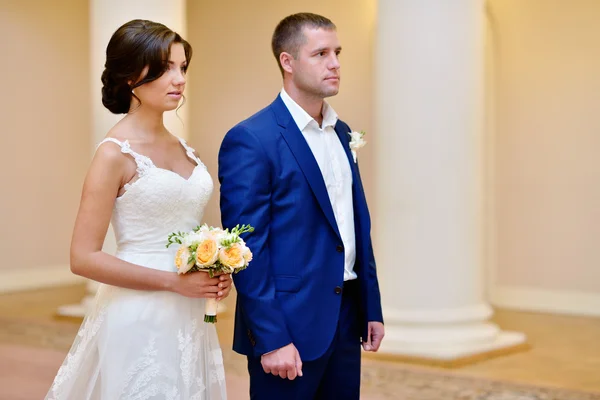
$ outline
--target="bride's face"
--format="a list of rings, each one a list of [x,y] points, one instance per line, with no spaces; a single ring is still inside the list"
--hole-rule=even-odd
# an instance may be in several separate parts
[[[168,66],[164,73],[157,79],[153,81],[142,85],[134,89],[134,93],[141,101],[142,105],[141,107],[153,109],[160,112],[172,110],[177,108],[184,92],[186,81],[187,62],[183,45],[179,43],[175,43],[171,45]],[[134,97],[132,100],[132,110],[138,106],[137,101]],[[147,72],[147,67],[142,74],[142,78]]]

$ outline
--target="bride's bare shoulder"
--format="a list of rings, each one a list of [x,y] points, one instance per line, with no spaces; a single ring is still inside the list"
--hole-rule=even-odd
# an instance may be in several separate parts
[[[108,161],[124,159],[122,152],[124,154],[129,146],[129,139],[127,135],[128,129],[121,121],[110,129],[104,139],[97,144],[96,154],[108,160]]]
[[[98,146],[95,153],[92,163],[92,165],[96,164],[101,164],[105,168],[109,169],[112,167],[124,167],[127,163],[127,159],[123,154],[121,145],[117,143],[110,140],[104,139]]]

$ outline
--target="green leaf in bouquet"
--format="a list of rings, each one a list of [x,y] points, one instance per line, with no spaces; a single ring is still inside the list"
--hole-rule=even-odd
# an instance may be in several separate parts
[[[168,237],[168,241],[166,245],[167,248],[176,243],[181,245],[182,243],[181,239],[183,238],[185,234],[179,231],[180,232],[175,232],[170,234]]]

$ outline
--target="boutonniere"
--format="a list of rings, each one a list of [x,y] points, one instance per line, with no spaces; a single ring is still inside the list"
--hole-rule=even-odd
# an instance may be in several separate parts
[[[361,148],[366,145],[367,141],[363,138],[366,134],[366,132],[362,131],[358,132],[352,131],[354,132],[349,132],[350,138],[350,142],[349,144],[353,158],[355,163],[357,162],[357,150]]]

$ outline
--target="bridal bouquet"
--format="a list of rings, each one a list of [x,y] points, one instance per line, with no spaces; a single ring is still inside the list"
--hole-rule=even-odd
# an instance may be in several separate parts
[[[195,228],[189,232],[173,232],[168,237],[167,248],[175,243],[179,245],[175,258],[175,263],[178,275],[196,271],[203,271],[208,273],[211,278],[217,273],[236,273],[246,268],[252,259],[252,253],[240,236],[241,234],[255,231],[251,225],[238,225],[230,230],[212,227],[205,224]],[[217,321],[217,300],[208,298],[206,302],[204,322],[214,323]]]

